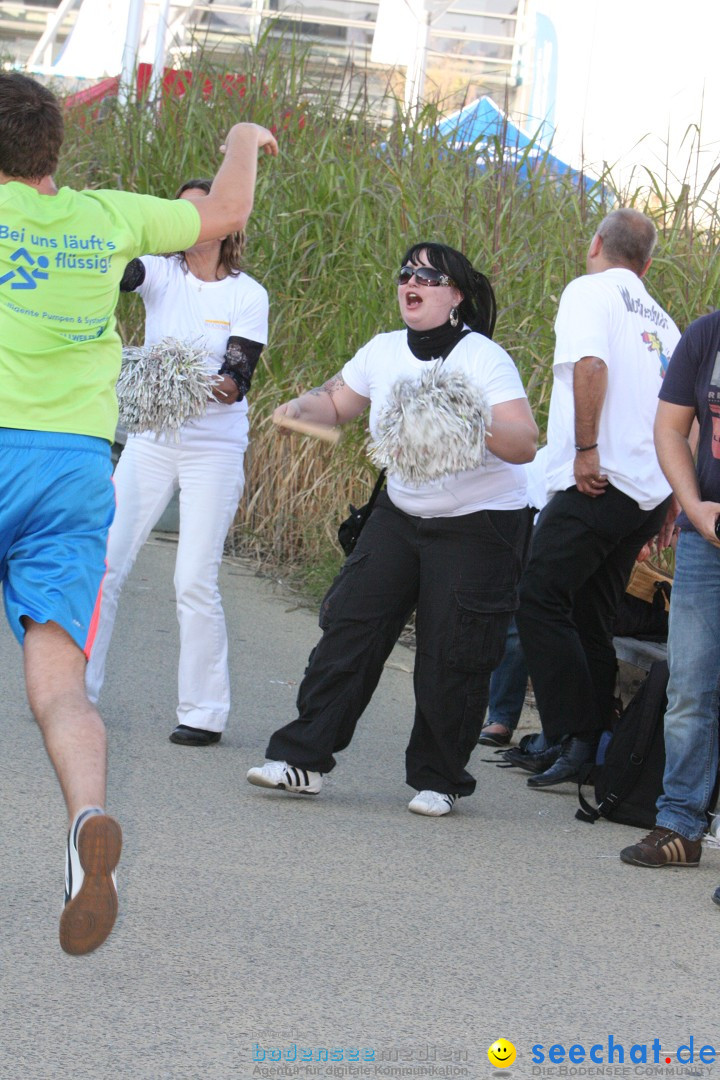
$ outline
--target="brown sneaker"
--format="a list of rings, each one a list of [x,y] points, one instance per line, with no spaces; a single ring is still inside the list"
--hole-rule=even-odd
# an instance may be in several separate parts
[[[672,830],[658,826],[638,843],[622,850],[619,856],[623,862],[636,866],[657,868],[666,866],[689,867],[699,865],[701,853],[701,840],[692,841]]]

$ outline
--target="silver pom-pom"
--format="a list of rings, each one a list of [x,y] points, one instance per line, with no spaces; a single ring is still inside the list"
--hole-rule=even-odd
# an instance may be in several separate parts
[[[447,369],[441,360],[422,373],[420,379],[404,378],[396,382],[378,418],[377,433],[369,448],[369,456],[374,463],[395,473],[406,483],[416,485],[434,481],[442,477],[479,467],[485,463],[486,428],[491,422],[491,412],[482,392],[465,374]]]
[[[119,406],[119,425],[129,432],[153,431],[158,432],[176,431],[189,419],[204,415],[212,389],[219,377],[206,368],[207,351],[198,344],[168,337],[153,345],[123,348],[121,370],[116,387]]]

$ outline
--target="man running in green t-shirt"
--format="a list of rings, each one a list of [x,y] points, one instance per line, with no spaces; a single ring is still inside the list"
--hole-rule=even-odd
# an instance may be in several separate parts
[[[114,316],[121,276],[129,260],[140,255],[176,251],[244,228],[252,208],[258,153],[278,154],[273,134],[254,124],[236,124],[228,134],[223,161],[209,195],[197,201],[160,199],[118,191],[79,191],[56,187],[53,177],[64,135],[60,104],[51,92],[25,75],[0,73],[0,572],[8,621],[23,647],[27,697],[61,786],[70,822],[67,848],[65,905],[60,922],[60,944],[66,952],[82,955],[105,941],[118,913],[114,873],[122,843],[120,825],[104,811],[106,788],[106,734],[102,720],[85,695],[85,664],[93,643],[105,565],[106,537],[114,512],[110,454],[117,416],[115,389],[122,354]]]

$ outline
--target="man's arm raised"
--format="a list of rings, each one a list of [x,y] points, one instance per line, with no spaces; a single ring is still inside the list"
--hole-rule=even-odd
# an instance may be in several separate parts
[[[193,200],[201,219],[201,225],[197,243],[223,237],[229,233],[242,230],[248,221],[253,204],[258,154],[261,150],[268,155],[277,156],[278,150],[277,142],[271,132],[262,126],[250,123],[238,123],[231,128],[223,148],[225,156],[207,196]]]

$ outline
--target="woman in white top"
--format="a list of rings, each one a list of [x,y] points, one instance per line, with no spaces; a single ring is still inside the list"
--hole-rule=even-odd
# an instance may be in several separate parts
[[[387,493],[381,493],[353,551],[323,601],[319,623],[324,633],[312,655],[298,694],[298,718],[272,734],[265,763],[247,774],[253,785],[316,794],[338,751],[346,747],[380,677],[384,663],[412,611],[416,610],[415,719],[406,755],[406,782],[418,792],[408,806],[412,812],[435,816],[450,812],[458,796],[471,795],[476,783],[465,767],[477,741],[487,699],[490,674],[501,658],[531,526],[522,465],[534,457],[538,433],[519,376],[510,356],[490,340],[495,323],[495,299],[489,282],[460,252],[439,243],[418,243],[407,252],[397,279],[398,302],[405,329],[375,336],[327,383],[279,407],[275,414],[326,425],[345,423],[370,407],[370,431],[376,441],[403,420],[399,399],[412,406],[427,379],[439,373],[475,394],[478,410],[487,409],[487,449],[483,459],[474,436],[466,441],[468,465],[423,481],[392,463],[420,456],[411,431],[389,460]],[[444,463],[447,452],[441,408],[437,412],[436,457]],[[476,417],[462,413],[468,432],[477,430]]]
[[[239,268],[243,237],[236,233],[173,255],[144,257],[128,265],[121,289],[140,293],[145,306],[145,345],[170,337],[204,345],[209,371],[221,373],[204,415],[186,422],[177,435],[148,432],[129,435],[115,473],[117,508],[108,543],[108,571],[104,582],[99,626],[86,677],[89,699],[97,700],[104,678],[105,664],[120,591],[140,549],[174,493],[179,488],[180,520],[175,580],[180,639],[177,724],[169,739],[184,746],[205,746],[219,741],[230,711],[227,633],[217,578],[224,543],[244,487],[243,460],[248,441],[248,411],[246,395],[263,346],[267,342],[268,302],[266,290]],[[211,181],[191,179],[178,190],[179,198],[207,195]]]

